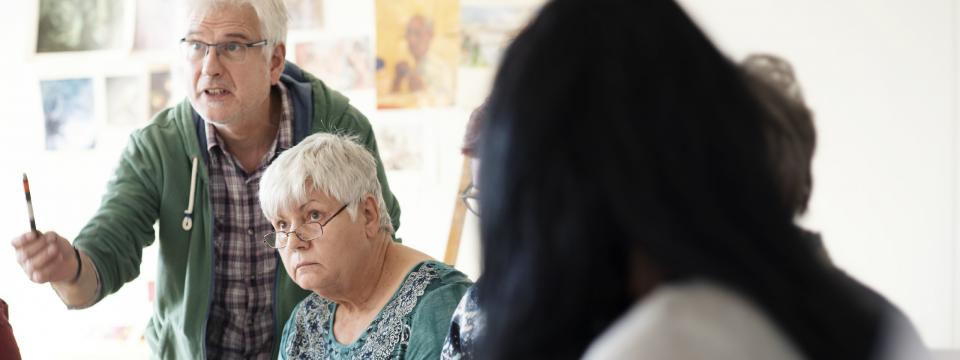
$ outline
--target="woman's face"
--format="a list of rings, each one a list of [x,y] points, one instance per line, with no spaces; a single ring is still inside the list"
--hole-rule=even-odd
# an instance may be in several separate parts
[[[314,190],[309,194],[307,203],[297,205],[292,209],[278,212],[278,218],[272,222],[275,231],[295,232],[288,235],[286,245],[278,250],[286,270],[291,279],[302,288],[316,292],[322,296],[332,292],[339,292],[343,287],[351,285],[345,280],[351,278],[350,274],[356,274],[372,253],[373,239],[365,229],[366,217],[364,211],[358,211],[356,219],[352,219],[346,209],[337,213],[345,205],[321,191]]]

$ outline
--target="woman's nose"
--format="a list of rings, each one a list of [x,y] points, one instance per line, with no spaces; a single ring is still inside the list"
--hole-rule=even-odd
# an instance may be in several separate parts
[[[308,246],[309,242],[302,239],[301,235],[297,231],[293,231],[287,234],[287,247],[294,249],[302,249]]]

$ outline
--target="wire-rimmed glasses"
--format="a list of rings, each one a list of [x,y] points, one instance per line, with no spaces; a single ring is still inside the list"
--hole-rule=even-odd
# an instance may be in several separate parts
[[[194,62],[204,58],[209,52],[211,47],[216,49],[216,54],[226,60],[234,62],[242,62],[245,58],[248,48],[262,47],[268,44],[268,40],[263,40],[251,43],[245,43],[233,41],[210,44],[195,40],[189,40],[183,37],[180,41],[181,50],[185,58],[189,61]]]
[[[466,206],[469,211],[478,216],[480,215],[479,203],[478,198],[479,194],[478,190],[471,181],[468,186],[459,194],[459,196]]]
[[[308,242],[319,238],[323,236],[323,228],[338,215],[348,206],[349,202],[345,204],[331,216],[321,223],[318,221],[313,221],[302,224],[297,230],[291,231],[286,231],[280,230],[268,233],[263,236],[263,240],[264,244],[272,248],[281,249],[287,246],[291,234],[296,234],[301,241]]]

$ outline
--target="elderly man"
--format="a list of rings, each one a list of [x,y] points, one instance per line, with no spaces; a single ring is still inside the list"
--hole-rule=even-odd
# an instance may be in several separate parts
[[[264,213],[276,229],[264,237],[265,244],[278,250],[287,273],[298,285],[313,292],[297,307],[285,326],[281,344],[281,359],[438,359],[449,320],[459,300],[471,283],[464,274],[418,251],[392,241],[393,228],[381,194],[374,158],[360,145],[343,136],[316,133],[283,154],[266,170],[261,181],[260,198]]]
[[[354,135],[374,157],[385,207],[397,229],[400,209],[386,182],[370,123],[340,94],[285,60],[286,10],[282,0],[191,0],[187,30],[180,42],[189,86],[187,100],[158,114],[152,123],[132,135],[98,211],[72,244],[55,233],[26,233],[13,240],[21,266],[34,283],[51,283],[68,308],[88,308],[138,275],[142,249],[155,241],[154,224],[159,222],[159,262],[156,311],[146,331],[156,357],[185,359],[208,358],[276,359],[280,330],[294,307],[308,293],[294,284],[280,266],[276,252],[262,245],[261,235],[273,229],[258,205],[259,178],[275,157],[313,132],[337,133]]]

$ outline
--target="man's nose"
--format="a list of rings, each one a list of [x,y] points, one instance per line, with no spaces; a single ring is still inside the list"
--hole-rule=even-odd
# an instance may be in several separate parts
[[[216,46],[208,46],[201,60],[202,61],[203,69],[202,70],[204,75],[215,77],[221,75],[223,69],[223,65],[219,56],[219,52],[216,50]]]

